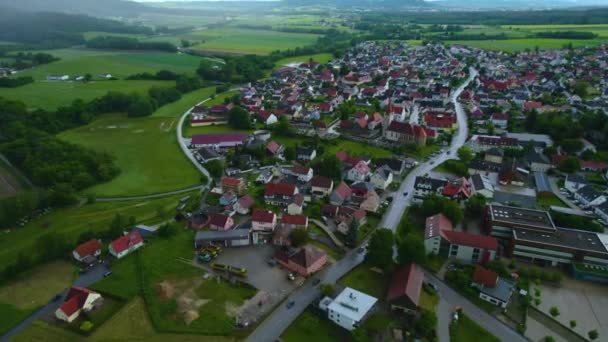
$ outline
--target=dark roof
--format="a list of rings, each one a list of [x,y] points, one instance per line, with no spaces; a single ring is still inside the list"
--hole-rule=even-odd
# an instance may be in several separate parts
[[[479,248],[490,250],[497,250],[498,244],[496,238],[488,236],[474,234],[463,232],[451,231],[442,231],[443,236],[451,243],[454,244]]]
[[[192,136],[192,145],[213,145],[222,143],[233,142],[243,142],[247,138],[247,134],[243,133],[218,133],[214,134],[199,134]]]
[[[533,173],[537,191],[538,192],[552,192],[552,189],[547,174],[543,172],[535,172]]]
[[[252,221],[261,222],[272,223],[275,217],[275,213],[271,211],[262,210],[258,209],[255,209],[252,215]]]
[[[600,238],[597,233],[579,230],[558,227],[555,233],[549,233],[524,229],[513,229],[513,237],[515,241],[527,241],[551,246],[555,246],[565,248],[569,248],[582,251],[591,251],[601,253],[608,255],[606,247]]]
[[[591,185],[586,185],[577,191],[577,194],[583,198],[588,201],[592,201],[603,195],[595,190]]]
[[[439,179],[428,177],[424,177],[418,176],[415,180],[415,189],[423,189],[431,191],[436,191],[441,188],[445,186],[447,184],[446,180]]]
[[[400,298],[404,296],[408,298],[415,306],[419,305],[420,296],[424,277],[423,273],[415,263],[410,263],[410,264],[401,268],[394,272],[387,296],[387,301],[392,301]]]
[[[314,247],[310,246],[306,246],[301,248],[295,253],[291,255],[289,259],[296,264],[305,268],[307,268],[311,266],[315,263],[320,259],[327,256],[324,252]]]
[[[496,222],[499,222],[521,227],[522,228],[529,228],[555,231],[556,228],[549,213],[545,211],[513,207],[493,204],[494,205],[489,205],[489,211],[491,219]]]
[[[226,224],[229,218],[227,215],[221,214],[213,214],[210,219],[209,224],[212,225],[216,226],[225,227]]]
[[[333,184],[333,180],[329,178],[322,176],[314,176],[311,182],[312,187],[317,187],[329,189],[332,185]]]

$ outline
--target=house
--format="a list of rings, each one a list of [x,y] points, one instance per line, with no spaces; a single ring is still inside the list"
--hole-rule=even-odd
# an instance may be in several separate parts
[[[502,129],[506,129],[508,125],[509,117],[510,116],[506,113],[498,112],[491,114],[491,121],[494,126]]]
[[[295,185],[287,183],[270,183],[266,185],[264,194],[265,202],[270,205],[280,206],[285,207],[293,202],[293,197],[298,193],[298,189]]]
[[[209,229],[212,230],[227,230],[231,229],[234,225],[234,220],[230,217],[226,215],[217,213],[219,214],[213,214],[210,216],[209,225]]]
[[[406,162],[403,160],[392,158],[382,158],[377,161],[376,165],[382,167],[386,166],[389,167],[393,174],[393,176],[400,176],[403,172],[406,167]]]
[[[361,160],[360,160],[347,172],[346,179],[352,182],[360,182],[365,181],[370,174],[370,169],[368,165],[365,161]]]
[[[479,290],[479,298],[483,300],[491,303],[501,308],[505,309],[509,303],[515,287],[514,283],[500,278],[496,272],[486,269],[479,265],[476,265],[471,286]]]
[[[97,258],[101,254],[101,250],[102,246],[100,240],[92,239],[77,246],[73,251],[73,256],[77,261],[82,262],[88,257]]]
[[[236,194],[241,194],[245,187],[245,182],[244,180],[240,178],[235,178],[226,177],[222,178],[220,183],[222,191],[225,192],[231,191],[235,193]]]
[[[188,228],[196,230],[200,230],[207,226],[207,225],[209,221],[209,216],[203,213],[195,213],[188,219],[188,223],[187,224]]]
[[[219,204],[225,207],[229,207],[236,203],[238,197],[237,196],[233,191],[227,191],[222,194],[219,200]]]
[[[292,198],[292,202],[287,205],[287,212],[292,215],[298,215],[302,213],[303,211],[304,199],[304,195],[302,194],[297,194]]]
[[[578,190],[586,186],[587,184],[586,178],[584,176],[575,174],[570,174],[566,176],[566,177],[564,185],[564,188],[573,193],[577,192]]]
[[[440,195],[443,193],[443,188],[446,186],[447,182],[446,180],[438,179],[429,177],[425,177],[417,176],[415,180],[414,191],[414,200],[420,200],[427,196],[431,194],[435,194]]]
[[[338,209],[335,220],[337,224],[337,231],[341,233],[346,235],[349,231],[353,225],[358,228],[366,223],[366,211],[362,209],[356,209],[344,206],[340,206]]]
[[[364,200],[360,203],[360,209],[364,210],[368,212],[377,212],[380,206],[380,196],[373,189],[369,191],[368,191],[366,195]]]
[[[311,161],[315,159],[317,154],[316,150],[314,148],[310,147],[297,147],[296,150],[296,159],[302,161]]]
[[[109,253],[118,259],[119,259],[138,249],[143,246],[144,242],[141,236],[138,232],[130,232],[130,233],[119,238],[110,243],[109,249]]]
[[[485,236],[463,232],[454,231],[452,224],[449,219],[442,214],[437,214],[426,219],[424,241],[426,253],[438,255],[449,258],[453,258],[466,263],[485,263],[495,258],[498,247],[498,241],[493,237]]]
[[[311,182],[311,192],[313,196],[322,197],[329,196],[333,189],[333,180],[329,178],[322,176],[314,176]]]
[[[65,81],[69,80],[69,75],[49,75],[46,77],[47,81]]]
[[[531,151],[533,152],[528,153],[525,157],[526,162],[532,172],[548,172],[552,167],[550,160],[543,154],[537,152]]]
[[[191,146],[196,148],[205,147],[210,147],[216,150],[224,149],[239,146],[243,144],[247,138],[247,134],[243,133],[214,133],[212,134],[201,134],[193,135],[191,141]]]
[[[492,199],[494,195],[494,188],[490,180],[487,176],[480,174],[474,174],[470,177],[471,191],[473,195],[479,193],[487,199]]]
[[[295,177],[301,182],[305,183],[310,182],[314,175],[314,172],[312,168],[305,166],[297,164],[290,168],[284,169],[284,173]]]
[[[391,309],[401,311],[404,313],[416,314],[420,306],[420,298],[424,277],[422,270],[414,263],[409,263],[411,264],[402,267],[395,271],[393,274],[386,299],[389,304]]]
[[[471,188],[470,184],[465,177],[459,179],[448,181],[443,188],[442,195],[445,197],[455,200],[465,200],[471,197]]]
[[[278,122],[278,119],[276,115],[272,113],[265,111],[260,111],[257,116],[258,120],[262,123],[266,125],[270,125],[274,124]]]
[[[262,170],[256,179],[256,183],[261,184],[268,184],[273,179],[274,175],[273,171],[270,169],[266,169]]]
[[[415,144],[419,146],[425,146],[427,139],[428,135],[428,131],[421,126],[414,124],[396,121],[392,121],[384,131],[384,136],[387,140],[404,144]]]
[[[498,164],[503,164],[504,152],[502,149],[493,147],[493,148],[488,149],[485,154],[484,159],[487,162]]]
[[[370,179],[370,181],[376,189],[385,190],[393,181],[393,171],[389,166],[385,165],[378,168],[373,174]]]
[[[281,219],[281,223],[278,228],[273,238],[273,245],[280,246],[291,246],[291,242],[290,237],[292,231],[296,229],[307,229],[308,225],[308,217],[304,215],[294,215],[284,214]]]
[[[208,246],[209,244],[220,245],[227,247],[236,247],[247,246],[251,244],[250,233],[249,228],[243,229],[237,227],[237,228],[224,231],[212,231],[210,230],[198,231],[195,236],[195,248],[200,248],[204,246]]]
[[[238,199],[238,200],[233,207],[233,208],[238,214],[245,215],[249,213],[250,209],[254,202],[254,200],[250,195],[246,195]]]
[[[575,199],[579,200],[581,202],[581,206],[596,206],[606,202],[606,196],[601,193],[597,192],[591,185],[587,185],[577,191],[574,195]]]
[[[348,287],[346,287],[327,307],[328,318],[338,325],[350,331],[356,329],[367,317],[377,302],[377,298],[373,297],[361,292]]]
[[[287,249],[280,249],[275,255],[275,259],[278,263],[292,272],[298,273],[302,276],[308,276],[320,270],[327,262],[327,257],[326,253],[312,246],[306,246],[301,248],[300,248],[295,251]]]
[[[266,147],[266,151],[272,156],[278,157],[281,156],[284,150],[284,147],[276,142],[276,141],[273,140],[269,142]]]
[[[252,216],[252,234],[253,244],[259,244],[266,243],[271,240],[271,236],[274,232],[274,230],[277,224],[277,217],[275,213],[271,211],[264,210],[258,209],[254,209]]]
[[[341,182],[334,190],[331,194],[330,199],[330,203],[334,205],[340,206],[342,205],[350,199],[352,195],[352,191],[350,187],[345,183]]]
[[[94,308],[102,299],[101,294],[86,288],[73,286],[70,289],[65,300],[55,312],[55,317],[60,320],[70,323],[74,321],[82,312],[88,312]]]

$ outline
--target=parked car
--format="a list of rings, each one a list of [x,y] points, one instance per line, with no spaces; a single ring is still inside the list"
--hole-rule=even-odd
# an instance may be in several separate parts
[[[295,301],[294,300],[290,300],[287,304],[286,307],[287,309],[291,309],[295,304]]]
[[[437,285],[431,282],[426,282],[426,285],[436,292],[439,292],[439,289]]]
[[[112,274],[112,271],[110,270],[108,271],[106,271],[103,275],[104,278],[107,277]]]
[[[287,277],[289,281],[290,280],[292,281],[295,280],[295,276],[294,273],[289,273]]]

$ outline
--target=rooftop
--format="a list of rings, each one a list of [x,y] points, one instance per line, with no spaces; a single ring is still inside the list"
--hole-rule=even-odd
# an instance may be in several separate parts
[[[368,295],[348,287],[340,293],[328,307],[328,309],[350,318],[356,321],[360,321],[375,304],[377,302],[377,298]]]
[[[508,302],[511,297],[514,285],[512,282],[508,281],[498,278],[495,287],[484,287],[479,291],[504,302]]]
[[[555,231],[556,228],[549,213],[544,211],[499,205],[489,205],[489,211],[491,218],[495,222],[501,222],[524,228],[530,228],[551,231]]]
[[[548,245],[584,251],[588,251],[608,254],[608,235],[585,231],[563,228],[558,227],[555,234],[549,234],[545,232],[533,231],[522,229],[513,229],[514,240],[519,241],[526,241]]]

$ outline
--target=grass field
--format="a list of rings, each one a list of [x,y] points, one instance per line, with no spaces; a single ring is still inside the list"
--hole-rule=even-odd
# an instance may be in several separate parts
[[[165,117],[178,118],[184,113],[192,107],[198,103],[208,98],[215,93],[215,87],[207,87],[191,92],[187,94],[183,95],[181,99],[175,102],[168,104],[157,109],[152,115],[152,117]]]
[[[273,51],[291,49],[304,46],[312,45],[316,40],[319,35],[303,33],[292,33],[264,30],[238,29],[212,29],[210,30],[200,31],[200,40],[205,41],[193,47],[193,49],[204,52],[223,54],[267,54]]]
[[[85,230],[98,231],[107,230],[112,219],[117,214],[136,217],[138,223],[156,224],[172,217],[178,200],[188,194],[182,194],[158,199],[123,202],[98,202],[83,206],[57,210],[38,219],[30,222],[24,227],[0,235],[0,270],[8,265],[14,263],[20,253],[30,254],[34,251],[36,240],[52,233],[64,234],[70,242],[75,242],[78,236]],[[157,216],[160,207],[166,214],[161,217]]]
[[[21,309],[11,304],[0,302],[0,315],[2,318],[0,321],[0,335],[4,334],[24,319],[28,317],[35,309],[26,310],[28,309]]]
[[[460,313],[458,321],[454,322],[450,325],[450,340],[453,342],[468,342],[472,341],[481,342],[500,342],[500,340],[484,329],[465,315]]]
[[[530,32],[534,33],[538,32],[555,31],[553,32],[562,31],[580,31],[591,32],[596,34],[600,37],[608,37],[608,24],[592,24],[590,25],[511,25],[512,30],[517,30],[525,32]]]
[[[121,170],[120,174],[111,181],[93,187],[85,191],[105,197],[152,194],[180,189],[198,184],[201,176],[191,163],[183,154],[177,144],[175,133],[178,118],[149,117],[145,118],[128,118],[124,115],[116,114],[108,114],[85,126],[76,128],[59,134],[61,139],[100,151],[105,151],[116,157],[116,163]]]
[[[334,144],[334,141],[329,145],[326,148],[325,154],[334,154],[339,151],[343,150],[347,152],[352,156],[368,156],[374,158],[381,158],[388,157],[392,156],[392,152],[385,149],[357,142],[340,139]]]
[[[383,275],[377,273],[370,270],[370,266],[367,264],[361,264],[355,268],[338,281],[344,285],[378,298],[383,298],[386,294],[389,278],[389,273],[388,271]]]
[[[223,133],[234,132],[244,132],[246,133],[254,130],[237,130],[226,124],[195,127],[191,127],[186,122],[183,132],[184,137],[190,137],[197,134]]]
[[[568,44],[572,43],[573,47],[594,46],[600,45],[607,42],[606,40],[602,39],[578,40],[560,39],[549,39],[527,38],[521,39],[496,40],[476,41],[449,41],[448,44],[459,44],[489,50],[498,50],[510,52],[522,51],[526,49],[534,50],[537,45],[541,49],[561,49]]]
[[[0,96],[9,99],[22,101],[31,109],[37,109],[54,110],[61,106],[70,104],[74,99],[80,99],[87,101],[103,96],[110,91],[117,91],[125,93],[137,92],[142,94],[147,93],[148,89],[154,86],[169,86],[174,85],[174,82],[164,81],[131,81],[117,80],[115,81],[94,81],[89,83],[75,82],[61,82],[39,81],[17,88],[0,88]]]
[[[567,205],[559,199],[556,195],[552,194],[548,194],[550,195],[541,195],[537,197],[537,202],[539,206],[545,209],[549,209],[550,206],[565,207],[567,207]]]
[[[316,62],[324,64],[332,60],[332,54],[328,53],[319,53],[321,54],[308,55],[293,57],[284,58],[279,60],[275,62],[275,67],[280,67],[291,64],[296,63],[303,63],[307,62],[312,58]]]
[[[286,342],[306,342],[313,341],[317,342],[348,341],[351,335],[346,330],[342,329],[328,319],[318,317],[311,310],[305,310],[285,331],[281,336],[281,339]]]
[[[81,336],[71,331],[54,326],[44,321],[37,320],[11,340],[15,342],[30,342],[43,341],[64,342],[81,341],[85,339]]]

